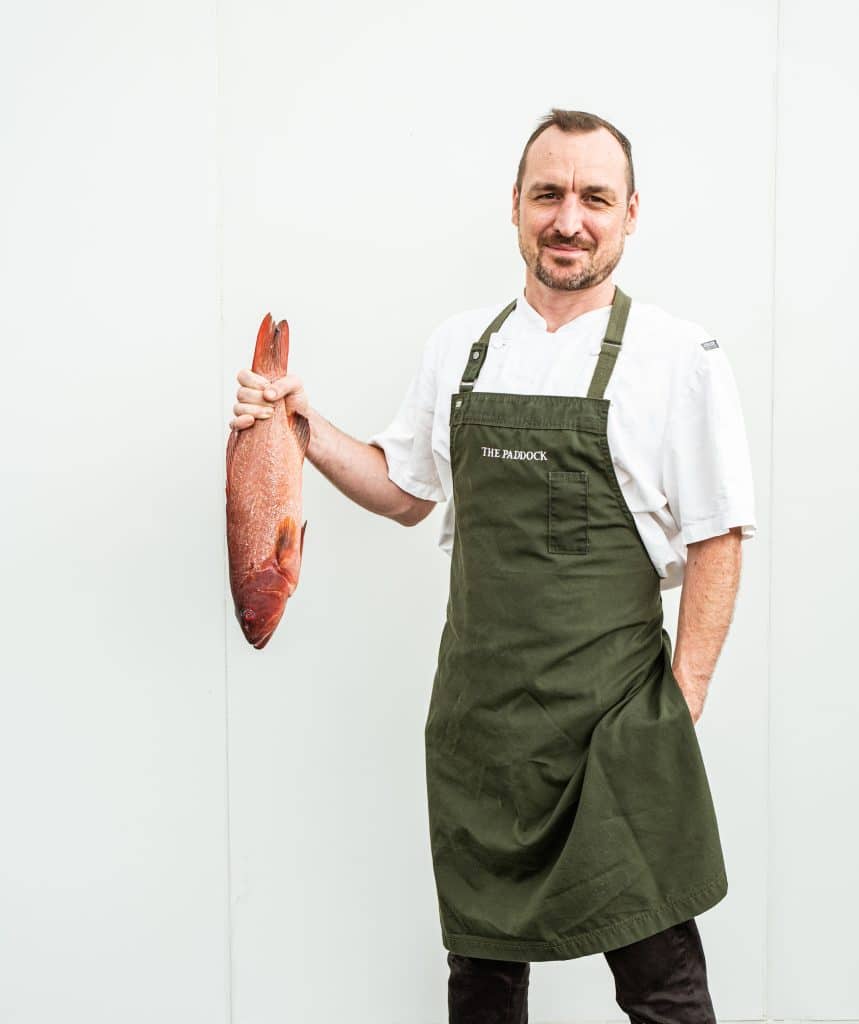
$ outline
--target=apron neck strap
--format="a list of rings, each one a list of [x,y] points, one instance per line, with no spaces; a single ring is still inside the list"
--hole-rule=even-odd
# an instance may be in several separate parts
[[[459,389],[459,393],[471,391],[485,360],[490,336],[497,331],[503,322],[516,306],[516,299],[506,306],[487,327],[477,342],[472,345]]]
[[[601,345],[600,353],[587,394],[588,398],[602,399],[619,354],[631,304],[630,298],[616,286],[607,330]]]
[[[631,303],[631,299],[616,286],[608,326],[587,395],[588,398],[602,398],[620,350]],[[479,339],[472,345],[459,388],[459,393],[471,391],[486,358],[490,336],[497,331],[516,306],[516,299],[506,306],[487,327]]]

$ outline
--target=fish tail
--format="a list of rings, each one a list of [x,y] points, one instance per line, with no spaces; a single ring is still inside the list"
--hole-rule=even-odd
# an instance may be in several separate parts
[[[287,370],[289,343],[289,330],[287,320],[282,320],[275,325],[271,314],[267,313],[263,319],[258,332],[252,366],[252,371],[273,380],[286,375]]]

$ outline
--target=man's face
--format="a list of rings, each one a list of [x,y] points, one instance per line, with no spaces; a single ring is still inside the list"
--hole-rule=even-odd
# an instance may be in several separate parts
[[[554,125],[538,136],[528,152],[520,196],[514,184],[512,222],[518,229],[519,248],[530,274],[548,288],[571,291],[596,286],[611,274],[621,257],[626,235],[634,232],[638,210],[638,192],[627,200],[625,155],[618,141],[605,129],[579,134],[565,133]]]

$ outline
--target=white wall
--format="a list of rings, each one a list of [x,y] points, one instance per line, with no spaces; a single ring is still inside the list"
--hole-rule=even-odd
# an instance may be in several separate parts
[[[859,546],[855,535],[857,491],[855,441],[859,428],[857,331],[852,301],[859,264],[859,219],[852,182],[858,153],[854,125],[859,98],[859,74],[851,41],[859,31],[859,12],[830,0],[810,6],[791,0],[783,7],[778,146],[775,317],[772,495],[773,499],[770,673],[770,767],[771,777],[768,1000],[774,1017],[859,1018],[859,962],[853,925],[859,906],[854,880],[857,842],[856,781],[859,774],[855,648]]]
[[[754,460],[759,536],[746,544],[739,606],[698,730],[716,802],[729,876],[729,896],[699,920],[719,1020],[859,1018],[850,926],[859,906],[851,881],[854,696],[847,653],[857,546],[849,528],[856,486],[843,440],[857,428],[855,331],[846,301],[858,262],[848,186],[853,142],[836,134],[848,124],[859,80],[849,48],[857,17],[832,3],[748,2],[696,8],[673,0],[531,10],[505,2],[283,6],[255,3],[61,4],[46,0],[9,14],[0,44],[0,94],[3,98],[0,263],[5,300],[0,306],[8,421],[3,467],[2,841],[0,845],[0,1023],[169,1022],[438,1024],[446,1019],[446,975],[428,847],[422,734],[444,611],[449,560],[435,547],[441,509],[412,531],[367,514],[306,468],[307,541],[300,589],[265,652],[252,651],[239,634],[225,577],[222,462],[238,367],[249,364],[257,325],[265,311],[290,320],[293,364],[321,413],[360,439],[388,424],[432,328],[452,311],[506,300],[523,280],[508,204],[519,151],[538,118],[554,104],[601,112],[632,138],[642,217],[617,276],[626,291],[708,326],[729,355],[740,389]],[[532,966],[531,1021],[620,1020],[608,966],[597,956]],[[673,635],[678,593],[664,602]]]
[[[216,79],[215,11],[205,3],[73,4],[39,1],[4,11],[0,51],[3,145],[0,197],[0,324],[4,380],[2,714],[0,718],[0,1022],[216,1022],[229,1020],[223,557],[223,429],[215,224],[217,205],[215,147]]]

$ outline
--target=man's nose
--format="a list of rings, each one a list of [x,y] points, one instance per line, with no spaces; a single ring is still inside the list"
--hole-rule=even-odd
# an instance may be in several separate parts
[[[575,194],[567,195],[559,206],[554,223],[554,227],[557,233],[567,238],[573,237],[582,227],[582,211],[578,198]]]

